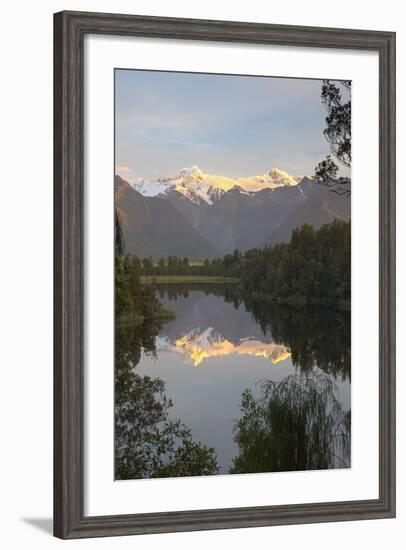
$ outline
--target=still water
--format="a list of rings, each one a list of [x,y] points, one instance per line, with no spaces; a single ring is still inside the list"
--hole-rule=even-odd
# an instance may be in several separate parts
[[[194,440],[215,450],[219,474],[227,474],[234,464],[234,472],[350,467],[350,313],[331,309],[283,306],[262,302],[243,295],[236,285],[158,285],[157,292],[161,303],[176,314],[175,319],[164,324],[149,335],[136,339],[139,345],[131,366],[139,376],[163,380],[166,398],[172,402],[169,412],[170,419],[178,419],[190,429]],[[262,416],[253,419],[256,400],[242,408],[242,397],[247,390],[262,403]],[[275,390],[270,397],[264,389],[271,383]],[[265,425],[270,437],[264,438],[264,429],[257,430],[259,424]],[[235,458],[242,454],[239,468],[235,469]],[[321,427],[327,431],[324,440],[319,435]],[[319,455],[325,453],[321,461],[308,454]],[[289,430],[295,431],[294,437],[285,437]],[[336,441],[336,433],[340,433],[344,440]],[[268,458],[257,460],[261,452]],[[345,435],[339,423],[347,426]],[[247,421],[237,425],[243,417]],[[247,444],[247,432],[251,439]]]

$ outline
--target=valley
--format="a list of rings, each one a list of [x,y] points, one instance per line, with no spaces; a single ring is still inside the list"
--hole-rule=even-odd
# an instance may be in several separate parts
[[[131,184],[117,175],[115,181],[115,196],[117,212],[120,220],[128,253],[150,257],[157,261],[161,256],[174,255],[195,260],[211,259],[231,253],[237,249],[242,252],[255,248],[289,241],[293,230],[307,222],[316,229],[336,219],[348,221],[351,215],[351,201],[349,197],[339,195],[308,177],[293,177],[280,170],[272,169],[267,175],[235,180],[203,174],[196,166],[191,169],[181,171],[179,177],[156,182]]]

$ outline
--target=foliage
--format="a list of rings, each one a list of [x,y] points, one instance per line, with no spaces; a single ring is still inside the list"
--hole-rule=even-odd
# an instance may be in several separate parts
[[[115,227],[115,254],[120,257],[124,255],[125,253],[125,244],[124,237],[121,224],[120,221],[119,215],[117,209],[115,209],[115,221],[114,219]]]
[[[255,320],[261,327],[265,334],[270,333],[275,342],[286,346],[290,349],[292,364],[299,368],[302,373],[308,373],[317,368],[335,378],[340,375],[343,379],[349,378],[351,373],[351,311],[317,306],[298,307],[284,305],[268,304],[262,300],[256,300],[248,295],[244,300],[246,309],[251,312]]]
[[[350,283],[351,234],[350,223],[335,220],[333,223],[324,225],[318,231],[306,224],[292,232],[291,241],[262,249],[254,249],[245,253],[241,271],[241,277],[245,289],[253,293],[277,302],[289,302],[303,305],[308,304],[336,304],[342,302],[348,302],[350,298]]]
[[[315,170],[315,176],[318,181],[328,182],[336,177],[338,170],[337,166],[332,159],[330,154],[328,155],[325,160],[321,161],[317,166]]]
[[[240,279],[245,290],[277,302],[288,302],[296,304],[326,304],[349,303],[350,296],[351,227],[349,222],[336,220],[330,224],[326,224],[317,230],[307,224],[293,231],[290,243],[281,243],[261,249],[253,249],[243,253],[237,250],[220,258],[193,263],[173,256],[162,258],[155,264],[147,259],[140,260],[132,256],[129,261],[141,266],[139,273],[147,277],[177,275],[181,276],[230,277]]]
[[[121,224],[117,210],[115,212],[115,318],[118,323],[141,323],[145,320],[150,321],[154,319],[167,319],[173,317],[172,313],[165,310],[157,299],[154,288],[150,286],[142,286],[140,277],[145,264],[148,266],[148,259],[141,260],[136,256],[125,253],[124,241]]]
[[[150,269],[151,262],[148,258],[142,261],[134,255],[125,255],[119,219],[116,212],[115,304],[116,324],[115,358],[115,479],[125,479],[213,474],[218,472],[216,456],[214,449],[193,441],[190,429],[178,420],[169,418],[169,410],[173,403],[165,395],[165,384],[163,380],[139,375],[135,370],[141,356],[141,352],[155,354],[155,339],[164,321],[172,317],[171,313],[165,310],[157,298],[155,288],[151,285],[142,286],[140,276],[143,269]]]
[[[260,397],[256,399],[250,390],[244,391],[241,406],[242,416],[235,426],[235,440],[239,447],[239,454],[234,460],[232,473],[327,468],[340,459],[347,466],[349,458],[350,413],[344,413],[334,395],[334,384],[322,374],[307,376],[316,366],[325,373],[348,375],[350,370],[349,316],[338,312],[333,315],[312,311],[313,319],[309,322],[309,309],[282,308],[277,304],[344,304],[349,302],[351,289],[350,282],[350,223],[336,221],[317,230],[307,224],[293,231],[290,242],[244,252],[236,251],[221,258],[196,262],[174,256],[163,257],[156,264],[152,259],[126,255],[120,240],[116,238],[115,291],[116,323],[115,366],[115,479],[124,479],[216,474],[218,470],[215,450],[193,440],[191,430],[179,420],[170,417],[172,402],[166,395],[164,380],[138,375],[136,368],[142,353],[155,354],[155,337],[171,314],[163,308],[159,300],[166,293],[169,300],[188,293],[184,285],[153,286],[141,284],[141,276],[185,276],[234,277],[241,280],[241,284],[201,285],[205,292],[220,294],[237,309],[242,302],[265,331],[272,330],[273,339],[288,346],[291,351],[293,364],[298,365],[303,376],[290,377],[279,383],[265,382]]]
[[[327,111],[326,121],[326,127],[324,131],[324,135],[330,144],[332,153],[344,166],[351,167],[351,98],[350,94],[351,90],[351,81],[345,80],[340,82],[340,86],[329,80],[324,80],[321,93],[322,102],[325,106]],[[349,93],[349,97],[345,98],[345,92]]]
[[[351,167],[351,81],[347,80],[340,81],[339,84],[330,80],[324,80],[321,91],[321,96],[322,102],[327,111],[327,115],[325,119],[326,126],[323,133],[330,146],[331,152],[339,163],[347,167]],[[322,183],[329,186],[331,190],[343,195],[350,195],[350,180],[344,178],[339,180],[335,179],[338,169],[330,155],[315,168],[315,176]]]
[[[126,322],[140,323],[144,320],[171,318],[174,315],[164,309],[156,297],[155,288],[150,285],[142,285],[140,277],[142,269],[142,264],[138,257],[131,255],[127,255],[123,257],[117,256],[115,262],[115,304],[116,320]]]
[[[203,284],[207,283],[212,284],[222,284],[239,283],[240,281],[238,278],[221,276],[193,275],[143,275],[141,278],[141,284],[155,284],[159,285],[166,284]]]
[[[159,378],[152,378],[148,376],[142,376],[135,371],[142,352],[155,355],[155,339],[161,327],[156,321],[136,326],[126,325],[116,328],[115,357],[115,479],[127,479],[161,477],[170,477],[214,474],[218,472],[216,456],[214,449],[193,441],[191,430],[179,420],[169,418],[169,411],[173,404],[165,393],[165,382]]]
[[[272,335],[272,340],[289,348],[293,365],[299,368],[301,372],[306,374],[317,368],[335,378],[339,376],[345,379],[350,377],[351,371],[351,312],[347,309],[318,306],[294,306],[274,303],[260,297],[257,298],[237,284],[202,284],[189,285],[185,284],[160,284],[157,289],[160,298],[170,301],[188,297],[190,292],[197,291],[202,292],[208,296],[215,296],[231,304],[237,309],[243,304],[246,311],[250,313],[265,335]]]
[[[291,375],[280,382],[265,381],[261,388],[261,395],[256,399],[250,389],[243,391],[240,408],[243,416],[236,422],[234,439],[239,448],[239,455],[234,458],[230,473],[239,473],[325,469],[337,466],[350,467],[350,432],[351,412],[344,412],[340,403],[334,395],[335,389],[331,380],[326,375],[318,374],[307,377]]]

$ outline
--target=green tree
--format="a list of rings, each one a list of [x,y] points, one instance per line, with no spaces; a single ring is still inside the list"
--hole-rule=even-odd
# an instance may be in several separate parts
[[[146,275],[152,275],[153,273],[153,262],[151,257],[146,257],[142,259],[142,265],[143,273]]]
[[[239,448],[239,454],[234,458],[230,473],[239,473],[326,469],[334,467],[350,467],[350,446],[351,416],[349,411],[345,412],[336,397],[334,385],[330,379],[324,375],[314,375],[310,377],[303,377],[292,375],[279,382],[267,381],[262,385],[260,397],[256,399],[250,390],[245,390],[242,395],[241,406],[242,417],[236,422],[234,439]]]
[[[193,440],[191,430],[179,420],[169,418],[169,411],[173,404],[165,393],[165,384],[162,379],[139,375],[136,371],[136,366],[140,359],[141,351],[147,354],[155,354],[155,338],[161,328],[159,324],[149,322],[137,327],[120,326],[116,330],[115,361],[115,479],[127,479],[217,474],[218,470],[215,450]]]
[[[331,155],[328,155],[325,160],[321,161],[315,168],[315,176],[318,181],[325,183],[334,180],[336,176],[338,171],[338,167],[332,159]]]
[[[322,85],[321,94],[321,100],[326,109],[327,113],[325,120],[326,126],[323,133],[330,146],[331,152],[338,162],[344,166],[350,167],[352,155],[351,144],[351,81],[347,80],[339,81],[324,80]],[[330,155],[315,168],[315,175],[319,182],[330,187],[330,190],[342,195],[350,196],[350,180],[346,178],[335,179],[338,169]]]
[[[158,263],[158,270],[159,268],[158,274],[161,275],[166,275],[167,273],[166,263],[165,258],[160,258],[160,259]]]
[[[322,102],[326,108],[327,114],[325,121],[327,126],[324,131],[324,135],[330,144],[332,153],[344,166],[351,167],[351,81],[347,80],[340,81],[339,84],[330,80],[324,80],[321,93]]]
[[[125,253],[125,244],[123,232],[122,227],[120,220],[119,215],[117,208],[115,210],[115,255],[120,257],[124,255]]]

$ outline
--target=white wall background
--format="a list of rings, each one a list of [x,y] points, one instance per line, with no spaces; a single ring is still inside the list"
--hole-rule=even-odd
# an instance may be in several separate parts
[[[0,111],[1,144],[0,231],[2,261],[0,271],[0,374],[0,416],[2,440],[0,459],[0,539],[2,547],[12,550],[18,548],[45,549],[62,545],[68,548],[101,548],[176,549],[229,547],[234,549],[270,545],[275,548],[334,549],[365,547],[369,550],[404,547],[406,516],[405,474],[406,454],[406,402],[401,397],[406,389],[406,376],[402,361],[405,350],[406,321],[398,314],[398,518],[390,520],[145,536],[62,542],[51,537],[52,495],[52,113],[52,13],[63,9],[128,13],[275,23],[373,29],[397,31],[398,81],[398,212],[402,211],[406,196],[400,164],[405,147],[405,104],[402,98],[406,84],[406,36],[402,3],[397,0],[358,2],[343,0],[339,3],[328,3],[324,0],[291,0],[287,2],[206,0],[200,3],[181,0],[99,0],[30,2],[26,0],[9,2],[2,7]],[[405,249],[406,217],[398,215],[398,312],[405,306],[405,289],[399,282],[406,278]]]

